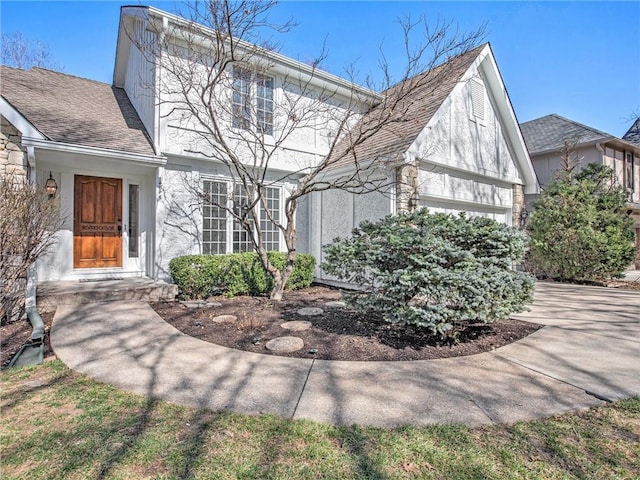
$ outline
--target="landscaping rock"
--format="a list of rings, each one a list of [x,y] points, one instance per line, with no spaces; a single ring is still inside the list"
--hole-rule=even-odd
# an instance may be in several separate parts
[[[323,309],[316,307],[305,307],[307,308],[302,308],[297,311],[298,314],[304,316],[310,316],[319,315],[323,313]]]
[[[213,317],[212,320],[215,323],[232,323],[236,321],[237,317],[233,315],[220,315]]]
[[[307,321],[290,321],[280,324],[283,329],[294,331],[304,331],[309,329],[312,327],[312,323]]]
[[[184,306],[189,309],[197,309],[202,308],[208,305],[208,302],[205,300],[192,300],[188,301],[181,301],[180,303]]]
[[[274,352],[285,353],[294,352],[299,350],[304,347],[304,343],[302,339],[297,337],[289,336],[279,337],[273,339],[269,341],[265,344],[266,349]]]
[[[325,307],[330,308],[344,308],[347,306],[345,302],[341,301],[330,301],[325,303]]]
[[[223,305],[220,303],[215,301],[201,300],[190,300],[188,301],[181,301],[180,303],[189,309],[197,309],[207,307],[220,307]]]

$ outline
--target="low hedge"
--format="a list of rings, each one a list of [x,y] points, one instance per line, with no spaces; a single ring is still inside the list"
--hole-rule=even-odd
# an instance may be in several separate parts
[[[178,286],[181,297],[185,299],[193,299],[206,298],[212,295],[221,294],[227,296],[233,296],[245,294],[258,295],[269,292],[273,287],[273,281],[261,264],[257,253],[252,252],[221,255],[190,255],[173,258],[170,262],[169,267],[170,273],[174,281]],[[296,254],[293,271],[285,287],[292,290],[308,287],[313,281],[315,261],[314,257],[307,254]],[[278,252],[268,252],[269,259],[274,266],[280,269],[284,268],[286,260],[286,253]]]

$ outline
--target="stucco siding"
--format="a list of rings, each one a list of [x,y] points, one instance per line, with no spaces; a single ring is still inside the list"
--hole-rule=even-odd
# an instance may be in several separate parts
[[[421,206],[426,206],[437,211],[457,212],[464,211],[498,219],[510,224],[513,205],[513,185],[522,183],[521,175],[512,155],[508,140],[504,132],[496,109],[479,68],[471,70],[455,88],[411,148],[419,161],[418,186]]]
[[[353,116],[351,123],[357,120],[359,113],[367,108],[364,104],[360,105],[354,100],[333,92],[331,86],[317,87],[310,83],[301,87],[295,73],[286,76],[276,69],[264,73],[273,79],[273,135],[266,135],[258,140],[259,136],[231,125],[232,111],[232,78],[231,73],[221,77],[215,88],[214,108],[217,125],[231,150],[248,163],[261,162],[252,151],[257,143],[261,144],[269,156],[268,168],[294,172],[316,165],[329,151],[333,137],[338,130],[341,120],[347,115]],[[174,110],[173,105],[184,103],[185,95],[172,70],[183,64],[189,68],[192,81],[205,86],[208,81],[208,67],[203,63],[195,63],[179,56],[180,50],[165,57],[166,66],[160,69],[159,95],[160,99],[160,144],[163,152],[170,155],[191,156],[195,158],[214,158],[219,155],[211,140],[212,136],[203,122],[208,121],[208,116],[195,92],[191,92],[190,103],[201,111],[199,119],[183,110]]]
[[[449,167],[508,182],[521,182],[521,176],[514,161],[499,119],[480,73],[476,70],[454,89],[449,97],[442,105],[412,147],[417,158],[430,163]],[[481,118],[474,114],[471,98],[471,81],[482,86],[483,114]]]
[[[312,216],[316,216],[315,227],[318,231],[317,235],[311,235],[312,251],[318,265],[325,259],[321,247],[330,243],[337,237],[350,237],[353,229],[363,221],[376,221],[392,213],[393,200],[388,193],[374,192],[363,194],[357,194],[336,190],[331,190],[313,194],[312,203],[314,207],[311,212]],[[319,268],[316,268],[316,277],[325,280],[334,280]]]
[[[198,226],[202,224],[199,201],[195,192],[199,185],[199,176],[188,168],[175,165],[167,164],[161,174],[161,182],[157,204],[156,223],[156,271],[159,278],[164,279],[169,279],[169,263],[173,258],[184,255],[200,253],[201,233]]]
[[[227,169],[221,163],[178,157],[171,157],[160,175],[160,185],[157,205],[156,228],[157,233],[156,248],[156,270],[158,278],[170,280],[169,261],[179,256],[204,253],[203,240],[204,236],[203,225],[203,203],[201,197],[204,181],[227,182],[229,186],[233,183]],[[298,244],[299,251],[308,252],[309,225],[308,206],[304,200],[299,207],[297,218],[297,229],[299,233]],[[278,174],[274,172],[267,175],[265,184],[280,189],[280,222],[284,223],[284,201],[294,184],[287,182],[277,182]],[[233,220],[227,215],[226,229],[227,253],[233,252]],[[286,250],[283,237],[281,233],[279,239],[280,251]]]

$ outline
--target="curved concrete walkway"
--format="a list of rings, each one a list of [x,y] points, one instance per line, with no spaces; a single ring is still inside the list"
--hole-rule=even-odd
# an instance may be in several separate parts
[[[251,414],[274,413],[286,418],[307,419],[338,424],[393,426],[405,424],[462,423],[470,426],[532,419],[589,407],[640,393],[640,292],[539,282],[536,291],[536,299],[531,311],[516,317],[547,325],[527,338],[489,353],[449,359],[406,362],[350,362],[295,359],[242,352],[206,343],[183,334],[165,322],[145,303],[99,303],[57,308],[51,334],[51,342],[57,356],[71,368],[128,391],[191,406],[230,410]]]

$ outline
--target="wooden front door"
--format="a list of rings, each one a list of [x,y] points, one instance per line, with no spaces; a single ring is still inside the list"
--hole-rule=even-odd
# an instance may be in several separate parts
[[[74,190],[74,268],[122,267],[122,180],[110,178],[75,175]]]

